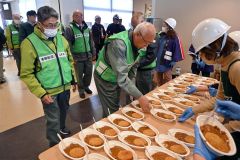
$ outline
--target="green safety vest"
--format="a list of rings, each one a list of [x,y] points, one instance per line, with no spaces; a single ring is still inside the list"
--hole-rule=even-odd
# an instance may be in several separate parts
[[[96,63],[95,69],[99,76],[104,80],[110,82],[116,83],[117,81],[117,76],[115,72],[114,72],[109,64],[107,64],[104,57],[105,57],[105,52],[106,47],[102,47],[104,48],[100,51],[98,59]],[[108,38],[105,45],[111,41],[116,39],[123,40],[126,46],[126,59],[128,66],[128,72],[129,72],[133,65],[139,60],[139,56],[138,55],[135,59],[134,57],[132,49],[131,41],[129,40],[128,31],[124,31],[113,35]]]
[[[13,46],[13,48],[19,48],[19,43],[20,45],[19,38],[19,32],[13,24],[11,24],[9,25],[11,36],[11,42]]]
[[[75,26],[77,25],[71,24],[70,25],[71,29],[72,28],[75,39],[74,44],[72,46],[72,51],[75,53],[84,53],[89,52],[91,51],[89,42],[90,40],[90,32],[89,28],[88,28],[84,30],[83,29],[83,33],[80,31],[78,27]]]
[[[140,68],[144,69],[152,69],[156,67],[156,59],[151,63],[146,66]],[[137,52],[139,52],[140,59],[141,58],[146,56],[146,49],[141,49]]]
[[[58,27],[58,30],[59,34],[63,35],[64,31],[64,26],[61,22]]]
[[[62,86],[71,82],[72,80],[72,74],[70,62],[69,62],[67,54],[64,49],[64,47],[61,35],[58,33],[56,38],[57,40],[57,53],[56,53],[45,43],[34,33],[28,36],[29,41],[30,40],[34,47],[38,57],[38,59],[41,65],[41,70],[39,71],[35,74],[37,78],[41,84],[44,89],[51,89]]]

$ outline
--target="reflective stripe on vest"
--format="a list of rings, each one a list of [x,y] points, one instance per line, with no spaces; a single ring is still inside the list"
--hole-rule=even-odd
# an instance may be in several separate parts
[[[11,34],[11,37],[13,48],[19,48],[19,42],[20,44],[19,39],[19,32],[13,24],[9,25],[9,26]]]
[[[156,67],[156,58],[153,62],[143,67],[140,68],[144,69],[152,69]],[[146,56],[146,49],[141,49],[137,52],[139,52],[140,59]]]
[[[72,46],[72,51],[75,53],[83,53],[90,52],[90,46],[89,41],[90,43],[90,32],[89,28],[85,29],[83,32],[83,34],[75,25],[71,24],[70,25],[70,26],[72,29],[74,36],[75,40],[73,45]]]
[[[67,54],[64,49],[64,45],[62,41],[62,36],[58,33],[56,38],[57,44],[57,54],[45,43],[34,33],[32,33],[28,38],[31,42],[36,51],[39,61],[41,65],[41,70],[36,73],[36,77],[39,81],[45,90],[46,89],[50,89],[62,86],[71,82],[72,80],[72,75],[71,66],[69,62]]]
[[[139,56],[135,58],[134,59],[132,48],[131,41],[129,40],[128,31],[124,31],[113,35],[108,38],[105,45],[100,52],[99,55],[98,59],[96,63],[95,69],[99,76],[104,80],[110,82],[116,83],[117,81],[117,77],[116,73],[112,70],[111,66],[106,63],[104,56],[106,51],[105,51],[107,43],[108,43],[113,40],[120,39],[118,40],[123,40],[126,46],[126,51],[127,51],[126,55],[126,59],[128,66],[128,73],[133,66],[139,59]]]

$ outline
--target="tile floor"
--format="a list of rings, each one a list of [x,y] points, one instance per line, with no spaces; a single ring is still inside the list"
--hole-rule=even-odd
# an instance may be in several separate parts
[[[0,133],[9,129],[25,123],[37,118],[43,116],[43,111],[42,106],[40,100],[33,95],[28,89],[25,84],[21,81],[17,75],[17,70],[14,58],[12,57],[7,57],[7,53],[5,51],[4,54],[4,65],[5,71],[4,73],[7,80],[7,82],[3,84],[0,85]],[[81,101],[82,99],[79,97],[78,92],[74,92],[76,93],[71,93],[70,105],[71,104]],[[95,84],[93,79],[90,87],[93,92],[92,96],[93,95],[97,94]],[[92,95],[87,95],[90,96]]]

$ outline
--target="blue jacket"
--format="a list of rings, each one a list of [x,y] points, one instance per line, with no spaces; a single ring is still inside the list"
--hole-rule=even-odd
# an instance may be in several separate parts
[[[159,34],[159,37],[156,42],[158,46],[157,51],[157,64],[156,71],[161,72],[165,72],[173,68],[172,67],[170,64],[173,62],[177,62],[180,61],[184,59],[184,54],[182,46],[178,36],[176,36],[173,38],[168,37],[166,34],[166,33],[163,32]]]

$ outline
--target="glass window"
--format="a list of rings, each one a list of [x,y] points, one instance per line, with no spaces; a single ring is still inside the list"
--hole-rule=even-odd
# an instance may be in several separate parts
[[[85,21],[89,26],[90,29],[91,27],[95,22],[95,16],[98,15],[101,17],[101,23],[106,29],[108,25],[108,24],[112,23],[112,17],[113,17],[111,12],[109,11],[102,11],[98,10],[96,14],[96,10],[84,10],[84,19]]]
[[[111,8],[111,0],[84,0],[83,5],[84,3],[84,8],[100,8],[98,9],[102,8],[109,9]]]
[[[27,19],[26,15],[27,11],[31,10],[35,10],[36,12],[36,4],[35,0],[19,0],[19,6],[20,14],[23,18],[23,21],[26,21]]]
[[[124,28],[129,29],[132,15],[133,5],[133,0],[124,0],[124,4],[122,0],[84,0],[84,19],[85,21],[89,26],[91,28],[95,21],[95,16],[98,15],[101,17],[101,23],[105,28],[106,29],[109,24],[112,23],[112,19],[113,15],[118,14],[122,19],[122,24],[126,27]]]
[[[129,11],[132,12],[133,8],[133,0],[112,0],[112,9],[115,10]]]
[[[122,25],[124,25],[126,29],[129,29],[131,27],[131,23],[132,11],[131,13],[127,12],[113,12],[112,14],[111,21],[112,24],[112,17],[116,14],[118,14],[121,19],[122,17]]]

